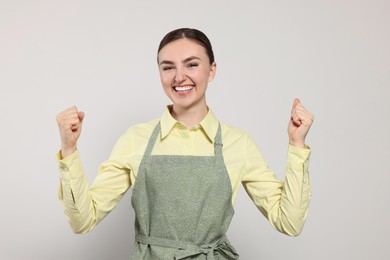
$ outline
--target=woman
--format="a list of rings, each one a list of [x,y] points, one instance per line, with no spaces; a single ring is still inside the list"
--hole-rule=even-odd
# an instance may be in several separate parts
[[[287,169],[285,183],[278,181],[268,167],[257,147],[246,133],[218,121],[207,105],[205,95],[208,83],[213,80],[216,72],[216,65],[211,45],[206,35],[195,29],[182,28],[168,33],[161,42],[158,51],[158,63],[162,85],[166,94],[172,101],[160,119],[131,127],[117,142],[108,160],[102,164],[93,185],[89,188],[77,149],[77,141],[80,136],[84,114],[74,106],[58,114],[57,119],[61,137],[61,151],[58,155],[61,174],[60,198],[73,231],[77,233],[88,232],[114,208],[127,190],[133,185],[132,202],[135,212],[135,244],[130,259],[238,259],[238,255],[225,236],[234,212],[233,205],[241,182],[258,208],[276,229],[291,236],[296,236],[301,232],[307,213],[310,196],[309,177],[307,168],[310,151],[305,144],[305,138],[313,121],[313,115],[302,106],[298,99],[294,100],[291,116],[288,127],[289,147]]]

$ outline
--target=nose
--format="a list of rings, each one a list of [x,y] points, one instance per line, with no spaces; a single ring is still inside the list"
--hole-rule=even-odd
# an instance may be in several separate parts
[[[176,71],[175,77],[175,81],[179,83],[185,81],[186,77],[186,74],[184,68],[180,67],[181,68],[177,68]]]

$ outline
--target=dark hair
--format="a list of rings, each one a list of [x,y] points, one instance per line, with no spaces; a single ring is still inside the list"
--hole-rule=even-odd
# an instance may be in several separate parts
[[[196,29],[188,28],[181,28],[172,31],[165,35],[163,39],[161,41],[159,45],[157,55],[163,47],[168,44],[176,40],[185,38],[196,41],[198,43],[205,48],[207,54],[211,65],[214,61],[214,54],[213,52],[211,43],[207,36],[202,32]]]

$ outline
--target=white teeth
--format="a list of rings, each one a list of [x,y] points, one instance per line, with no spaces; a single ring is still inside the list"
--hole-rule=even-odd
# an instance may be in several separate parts
[[[192,87],[194,86],[177,86],[173,88],[175,89],[175,91],[179,92],[183,92],[188,91],[194,88]]]

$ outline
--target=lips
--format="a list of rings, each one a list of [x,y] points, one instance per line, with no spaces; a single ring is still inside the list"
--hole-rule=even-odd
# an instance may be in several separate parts
[[[184,86],[175,86],[174,89],[176,92],[182,93],[190,91],[195,87],[191,85],[186,85]]]

